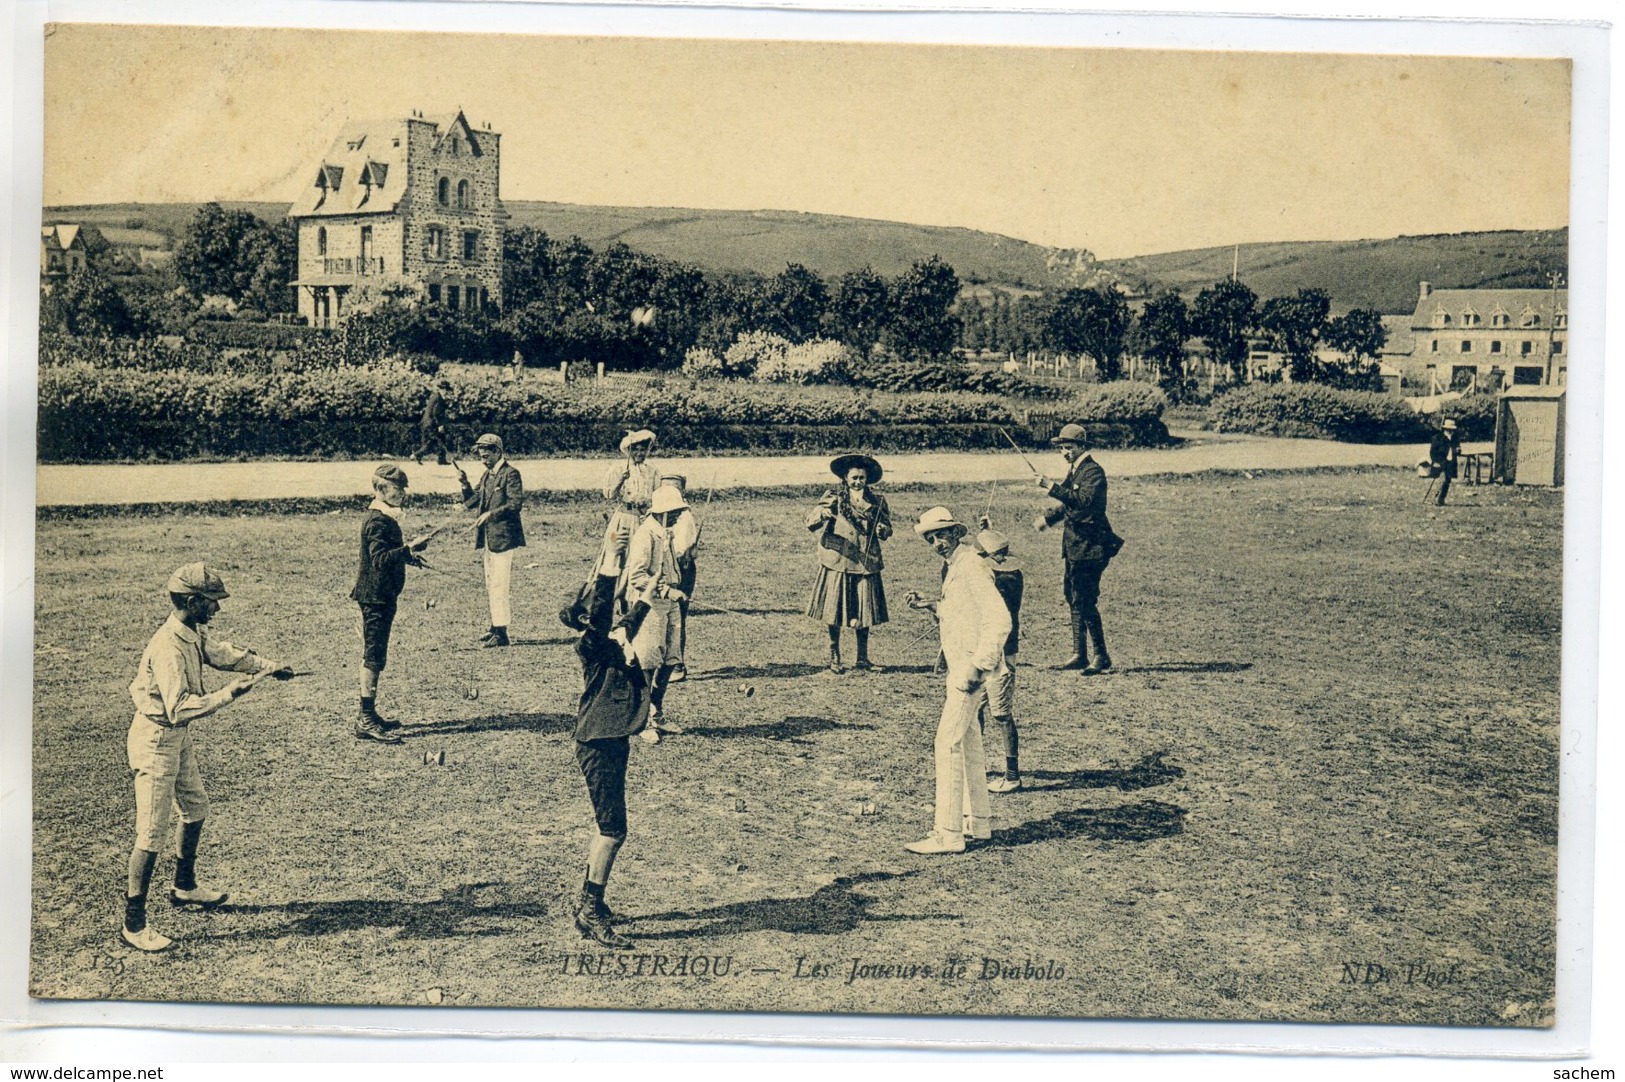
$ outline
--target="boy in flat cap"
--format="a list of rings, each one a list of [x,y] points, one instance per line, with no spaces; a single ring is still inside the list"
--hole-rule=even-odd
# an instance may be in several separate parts
[[[267,674],[283,680],[293,676],[292,668],[207,635],[206,627],[228,594],[219,575],[199,561],[177,569],[166,584],[173,611],[147,644],[129,689],[136,710],[127,737],[128,763],[135,776],[136,838],[128,863],[122,938],[131,946],[142,951],[164,951],[173,941],[148,926],[146,902],[158,852],[169,843],[174,812],[179,809],[181,819],[171,905],[215,908],[227,901],[227,893],[198,886],[195,861],[209,805],[194,749],[191,724],[244,694]],[[244,674],[214,692],[205,691],[203,666]]]
[[[612,927],[613,914],[603,896],[617,855],[627,836],[625,788],[630,736],[645,727],[650,707],[650,682],[632,646],[650,609],[648,596],[639,596],[612,629],[598,621],[603,610],[592,611],[587,590],[560,612],[561,622],[582,634],[575,647],[583,671],[583,688],[577,711],[578,722],[574,732],[577,758],[593,809],[597,831],[589,846],[586,871],[574,911],[575,925],[584,936],[612,949],[625,950],[633,944]]]
[[[625,559],[632,536],[642,521],[661,482],[660,469],[648,458],[656,444],[655,434],[646,428],[627,432],[618,446],[623,458],[607,470],[602,488],[605,499],[611,504],[593,586],[593,604],[608,609],[613,602],[618,583],[623,576]]]
[[[371,483],[375,494],[361,529],[360,556],[356,583],[350,595],[360,608],[363,653],[359,712],[354,727],[355,738],[389,744],[401,743],[395,732],[401,723],[379,715],[375,706],[380,675],[386,666],[389,641],[407,566],[422,566],[419,555],[429,543],[426,535],[405,543],[401,523],[408,481],[405,471],[388,463],[375,469]]]
[[[989,674],[986,681],[986,704],[993,719],[995,754],[1002,746],[1004,773],[988,784],[989,792],[1008,793],[1022,788],[1019,761],[1019,739],[1013,713],[1016,678],[1015,657],[1019,649],[1019,614],[1024,588],[1024,575],[1010,558],[1010,541],[1005,535],[992,529],[988,515],[979,519],[980,532],[976,536],[976,547],[992,567],[995,586],[1009,613],[1011,628],[1004,644],[1003,666]]]
[[[508,647],[509,641],[507,631],[511,621],[511,573],[515,550],[526,545],[521,514],[525,498],[520,472],[505,459],[503,441],[495,433],[484,433],[475,441],[474,451],[486,469],[477,486],[471,484],[463,470],[457,471],[465,509],[477,511],[475,548],[481,550],[492,625],[479,640],[484,647]]]

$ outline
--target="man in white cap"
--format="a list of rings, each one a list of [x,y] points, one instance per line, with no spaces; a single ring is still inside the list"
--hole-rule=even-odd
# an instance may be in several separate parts
[[[510,644],[507,632],[511,622],[511,571],[515,550],[526,545],[521,514],[524,502],[524,492],[521,474],[505,459],[503,441],[494,433],[484,433],[474,442],[474,451],[486,469],[477,486],[470,483],[465,472],[458,470],[462,501],[466,509],[477,512],[475,545],[483,554],[483,566],[488,596],[491,625],[479,641],[486,648],[506,647]]]
[[[947,672],[946,697],[935,739],[935,809],[933,833],[905,847],[911,852],[926,855],[964,852],[968,839],[991,839],[991,812],[985,775],[985,754],[976,716],[985,679],[1003,665],[1005,644],[1011,631],[1010,614],[996,586],[991,568],[974,547],[962,544],[968,530],[943,507],[933,507],[921,516],[914,529],[944,560],[947,568],[940,602],[924,603],[911,596],[911,606],[935,609]]]
[[[679,511],[671,530],[673,551],[679,574],[679,587],[684,596],[678,605],[679,637],[679,651],[671,679],[675,682],[687,680],[686,660],[687,618],[697,578],[697,552],[702,530],[691,505]],[[672,486],[686,500],[687,476],[675,473],[663,473],[660,480],[661,487]]]
[[[1435,431],[1430,440],[1429,458],[1432,470],[1439,479],[1435,506],[1444,506],[1453,479],[1458,475],[1459,439],[1456,420],[1446,419],[1439,430]]]
[[[680,576],[671,533],[680,513],[689,506],[675,486],[659,486],[653,494],[648,514],[631,537],[626,555],[623,596],[629,609],[633,599],[647,598],[649,610],[631,644],[650,686],[650,706],[648,724],[639,737],[647,743],[659,743],[661,733],[682,733],[682,727],[665,716],[664,697],[673,669],[681,656],[679,603],[687,598],[680,585]]]
[[[136,709],[127,738],[128,763],[135,776],[136,838],[128,863],[122,936],[129,945],[143,951],[165,950],[173,941],[147,925],[146,901],[158,853],[170,841],[173,812],[178,808],[181,820],[171,901],[174,906],[216,907],[227,901],[227,893],[198,886],[195,863],[208,804],[194,748],[190,725],[246,693],[264,675],[290,679],[293,669],[207,635],[206,627],[228,594],[219,575],[199,561],[177,569],[165,585],[174,610],[148,642],[129,690]],[[212,693],[204,689],[204,666],[244,674]]]
[[[1048,477],[1037,476],[1037,485],[1058,503],[1033,521],[1034,528],[1041,531],[1064,521],[1063,555],[1065,571],[1063,592],[1070,610],[1074,653],[1056,668],[1081,671],[1087,677],[1112,670],[1098,605],[1101,576],[1122,545],[1107,519],[1107,480],[1104,471],[1086,451],[1087,431],[1079,424],[1066,424],[1050,443],[1058,447],[1069,468],[1064,479],[1052,483]],[[1088,654],[1091,641],[1096,652],[1092,662]]]
[[[597,575],[591,603],[595,611],[610,605],[624,570],[624,562],[632,536],[643,520],[661,480],[660,469],[648,459],[656,443],[655,434],[646,428],[628,432],[619,445],[623,458],[607,470],[603,486],[604,497],[611,505],[596,571]]]

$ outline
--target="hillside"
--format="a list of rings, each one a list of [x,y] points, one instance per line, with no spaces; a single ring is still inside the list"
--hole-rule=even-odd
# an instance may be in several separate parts
[[[1407,313],[1414,310],[1419,280],[1444,288],[1505,287],[1546,287],[1548,271],[1567,272],[1567,228],[1547,231],[1506,231],[1402,237],[1386,240],[1308,242],[1240,245],[1238,277],[1263,298],[1292,293],[1301,288],[1324,288],[1334,299],[1335,310],[1369,306],[1385,313]],[[1202,288],[1231,274],[1234,247],[1222,247],[1104,261],[1101,265],[1126,285],[1170,286],[1191,298]]]
[[[1086,251],[1050,248],[983,231],[793,212],[604,207],[512,200],[507,203],[514,225],[531,225],[561,239],[575,234],[596,248],[619,241],[639,250],[716,270],[751,270],[771,275],[793,261],[829,277],[869,264],[881,274],[896,275],[915,261],[936,254],[955,267],[962,281],[1019,290],[1088,283],[1102,271],[1136,294],[1169,285],[1189,296],[1231,272],[1234,248],[1218,247],[1095,262]],[[1389,314],[1412,311],[1420,279],[1445,288],[1546,286],[1547,271],[1567,271],[1567,229],[1408,236],[1383,240],[1287,242],[1239,246],[1239,277],[1264,299],[1315,286],[1329,291],[1337,311],[1364,305]],[[117,246],[169,248],[199,206],[192,203],[46,207],[42,221],[94,224]],[[226,202],[272,220],[285,216],[286,204]]]

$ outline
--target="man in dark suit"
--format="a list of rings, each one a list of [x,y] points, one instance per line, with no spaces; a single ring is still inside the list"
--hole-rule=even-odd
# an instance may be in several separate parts
[[[1033,521],[1039,532],[1064,521],[1063,555],[1065,566],[1065,597],[1070,608],[1074,654],[1057,668],[1094,675],[1110,671],[1112,664],[1105,642],[1098,602],[1101,577],[1110,560],[1121,547],[1123,541],[1114,534],[1107,517],[1107,480],[1103,470],[1086,451],[1087,432],[1081,425],[1067,424],[1051,442],[1058,447],[1070,467],[1065,479],[1054,483],[1042,475],[1036,481],[1058,504]],[[1095,659],[1088,658],[1091,641]]]
[[[420,419],[420,432],[419,445],[413,454],[413,459],[421,465],[422,456],[434,449],[439,465],[448,465],[448,443],[447,418],[444,394],[450,389],[449,381],[440,377],[430,386],[430,392]]]
[[[1430,441],[1429,460],[1435,476],[1440,479],[1435,500],[1436,506],[1444,506],[1453,480],[1457,477],[1460,451],[1457,422],[1447,419],[1433,434]]]
[[[350,595],[360,607],[363,648],[359,713],[353,731],[357,739],[399,745],[399,722],[383,717],[375,710],[379,678],[386,664],[389,640],[407,565],[422,566],[417,555],[429,544],[427,535],[405,543],[400,521],[406,497],[407,475],[397,466],[388,464],[377,467],[371,480],[375,495],[362,526],[357,581]]]
[[[507,630],[511,620],[511,569],[515,551],[526,544],[521,518],[524,496],[521,474],[505,459],[502,440],[495,434],[485,433],[475,441],[474,451],[486,469],[477,486],[471,485],[464,471],[458,471],[464,508],[478,512],[476,520],[476,548],[482,552],[492,626],[479,640],[486,647],[505,647],[509,645]]]

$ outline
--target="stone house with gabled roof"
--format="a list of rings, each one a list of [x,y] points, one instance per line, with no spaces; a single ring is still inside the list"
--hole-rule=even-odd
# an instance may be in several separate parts
[[[1434,289],[1425,281],[1419,284],[1418,301],[1409,321],[1412,340],[1412,365],[1424,365],[1433,373],[1435,385],[1451,389],[1499,390],[1510,385],[1566,384],[1567,354],[1567,289]]]
[[[470,126],[461,110],[433,118],[416,111],[404,118],[347,122],[309,176],[310,183],[288,214],[298,225],[297,310],[311,326],[336,327],[359,301],[375,300],[391,290],[404,289],[430,304],[464,310],[496,309],[502,305],[502,252],[507,215],[500,198],[500,134]]]
[[[54,224],[41,226],[40,271],[43,285],[48,291],[57,281],[86,269],[88,261],[88,251],[79,224]]]

